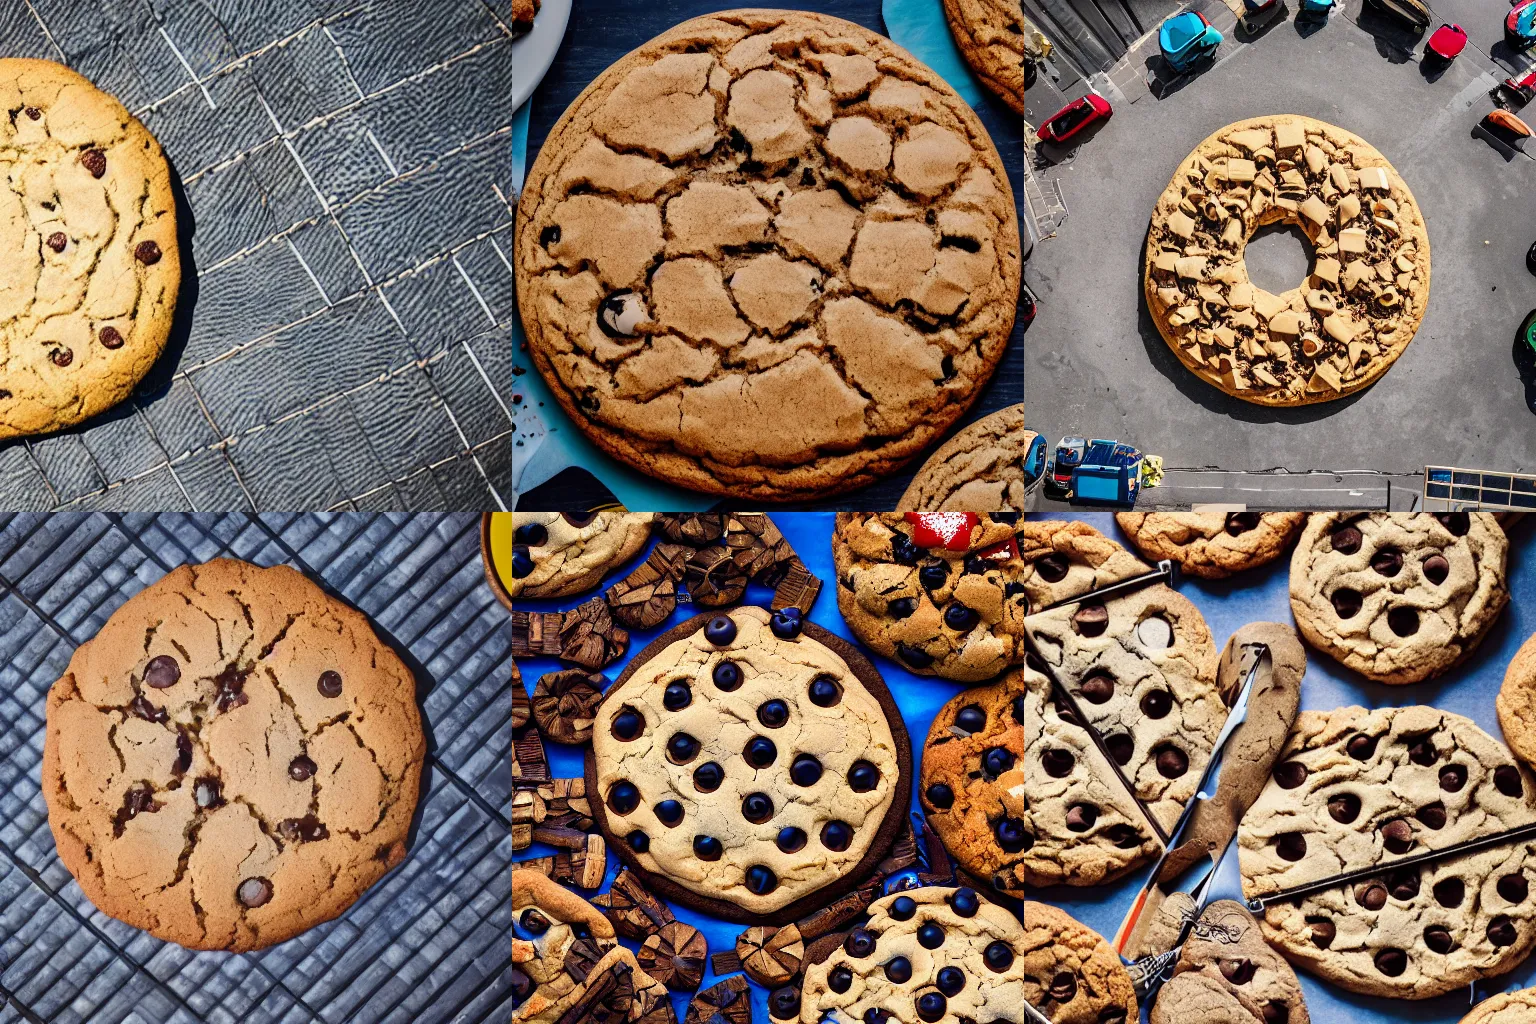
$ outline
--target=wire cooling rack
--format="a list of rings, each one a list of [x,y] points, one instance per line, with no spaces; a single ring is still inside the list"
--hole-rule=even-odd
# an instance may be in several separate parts
[[[131,399],[71,431],[0,446],[0,504],[12,509],[494,509],[510,491],[510,321],[513,314],[506,147],[510,138],[511,30],[494,0],[6,0],[0,4],[0,53],[64,62],[119,98],[161,142],[176,173],[184,274],[177,320],[168,349]]]
[[[510,801],[510,633],[505,611],[485,585],[475,515],[130,515],[65,513],[0,517],[0,1024],[313,1024],[454,1024],[503,1023],[511,1016]],[[430,749],[409,856],[337,920],[255,954],[192,953],[109,918],[90,904],[57,857],[39,785],[46,694],[79,643],[93,636],[124,600],[178,565],[224,555],[262,564],[288,563],[368,615],[381,637],[398,651],[416,675]]]

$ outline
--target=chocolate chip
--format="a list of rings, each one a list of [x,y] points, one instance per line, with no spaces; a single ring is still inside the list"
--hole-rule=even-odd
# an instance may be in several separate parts
[[[1454,909],[1460,906],[1464,898],[1465,892],[1465,885],[1459,878],[1449,877],[1438,882],[1434,885],[1432,892],[1437,902],[1443,907],[1450,909]]]
[[[1510,797],[1519,797],[1523,795],[1523,779],[1518,769],[1512,765],[1504,765],[1495,769],[1493,777],[1495,786],[1500,793]]]
[[[666,686],[663,695],[663,705],[666,710],[673,711],[681,710],[689,706],[692,701],[691,687],[686,681],[676,680]]]
[[[1486,934],[1490,942],[1499,947],[1506,947],[1514,944],[1519,936],[1517,930],[1509,915],[1499,915],[1492,920],[1487,927]]]
[[[1407,964],[1407,955],[1403,950],[1392,948],[1380,950],[1374,957],[1375,966],[1380,973],[1389,977],[1398,977],[1405,971]]]
[[[877,944],[876,936],[865,928],[855,928],[849,932],[844,941],[843,946],[844,951],[850,956],[859,959],[867,958],[875,951]]]
[[[1349,619],[1355,616],[1360,610],[1362,606],[1362,597],[1359,592],[1348,588],[1337,588],[1330,598],[1332,605],[1340,619]]]
[[[893,560],[901,564],[914,565],[922,550],[905,534],[898,533],[892,536],[891,542],[892,556]]]
[[[969,704],[960,709],[955,718],[955,727],[969,734],[978,732],[985,728],[987,720],[986,712],[979,705]]]
[[[926,788],[925,797],[928,803],[937,809],[946,810],[953,806],[954,800],[954,794],[952,788],[946,784],[940,783],[935,783]]]
[[[712,672],[712,679],[716,688],[724,692],[732,692],[740,687],[743,677],[739,666],[733,662],[723,661],[716,665]]]
[[[1007,853],[1016,853],[1025,852],[1033,846],[1034,837],[1025,831],[1022,821],[1016,818],[1004,817],[998,821],[994,829],[994,834],[1000,847]]]
[[[851,986],[854,977],[850,969],[844,966],[837,966],[830,971],[827,979],[829,988],[833,991],[839,993],[845,993]]]
[[[268,879],[260,877],[254,877],[243,880],[237,888],[237,899],[244,906],[248,908],[258,908],[269,902],[273,895],[273,885]]]
[[[1141,845],[1143,840],[1139,832],[1133,827],[1127,824],[1121,823],[1115,825],[1104,831],[1103,835],[1112,841],[1117,848],[1124,849],[1132,849]]]
[[[700,742],[688,733],[679,732],[672,735],[666,744],[667,758],[674,764],[681,765],[691,762],[698,754],[700,747]]]
[[[315,762],[306,756],[300,755],[292,760],[288,768],[288,775],[295,781],[306,781],[314,775],[317,769]]]
[[[835,852],[846,850],[851,843],[853,832],[852,827],[843,821],[831,821],[824,825],[820,834],[820,840],[824,847]]]
[[[693,777],[696,790],[700,792],[713,792],[723,783],[724,775],[723,769],[717,762],[708,762],[694,770]]]
[[[949,628],[958,632],[964,633],[969,631],[977,625],[980,617],[977,611],[958,603],[952,603],[946,608],[943,616],[945,625]]]
[[[625,742],[634,740],[641,732],[644,726],[643,716],[631,705],[623,705],[611,724],[611,734],[617,739]]]
[[[1075,804],[1068,809],[1065,820],[1067,828],[1073,832],[1081,833],[1089,830],[1096,821],[1098,814],[1097,808],[1091,805],[1083,804]]]
[[[559,242],[561,238],[561,227],[557,224],[553,224],[545,226],[541,231],[539,237],[540,245],[546,247]]]
[[[289,842],[311,842],[329,838],[328,828],[313,815],[307,815],[302,818],[291,818],[282,820],[278,826],[278,832]]]
[[[1415,634],[1419,628],[1419,617],[1416,610],[1408,607],[1398,606],[1389,610],[1387,618],[1389,627],[1396,636],[1405,637]]]
[[[1097,671],[1084,679],[1080,685],[1079,692],[1083,698],[1094,704],[1104,704],[1114,695],[1115,685],[1113,678],[1105,672]]]
[[[911,616],[917,609],[918,603],[915,598],[904,597],[891,600],[887,604],[887,614],[896,619],[904,619]]]
[[[178,778],[182,776],[191,768],[193,759],[193,750],[191,741],[184,728],[178,725],[177,730],[177,759],[173,766],[173,775]]]
[[[713,645],[719,647],[726,646],[733,642],[737,634],[737,628],[733,620],[728,615],[718,615],[711,618],[706,625],[704,630],[706,638]]]
[[[1262,516],[1256,512],[1239,512],[1227,514],[1225,526],[1225,531],[1233,537],[1257,528],[1260,524]]]
[[[1301,860],[1305,856],[1307,849],[1307,843],[1304,835],[1298,832],[1292,832],[1279,835],[1276,841],[1276,851],[1281,858],[1287,861],[1293,862]]]
[[[1123,766],[1129,763],[1134,753],[1134,740],[1129,734],[1122,733],[1105,737],[1105,748],[1118,765]]]
[[[1400,551],[1389,548],[1385,548],[1376,552],[1371,559],[1371,567],[1379,575],[1390,578],[1400,574],[1403,562],[1403,557]]]
[[[673,799],[668,799],[657,803],[653,808],[653,812],[661,822],[669,827],[674,827],[682,821],[685,813],[685,808],[681,802]]]
[[[1392,897],[1402,901],[1408,901],[1417,896],[1420,890],[1421,880],[1417,869],[1406,869],[1389,875],[1387,882],[1387,887]]]
[[[923,669],[929,667],[935,659],[922,649],[903,643],[897,643],[896,652],[899,658],[910,667],[916,669]]]
[[[747,762],[755,768],[765,768],[773,764],[776,759],[776,745],[766,737],[757,736],[752,738],[744,748],[743,755]]]
[[[167,712],[162,708],[157,707],[148,701],[143,695],[139,694],[135,696],[129,707],[130,711],[134,716],[146,721],[157,723],[165,723],[168,719]]]
[[[932,591],[942,588],[948,580],[949,574],[948,564],[942,561],[924,564],[919,570],[918,575],[919,583],[927,590]]]
[[[851,790],[857,793],[869,792],[875,789],[881,777],[879,769],[872,763],[866,760],[861,759],[854,762],[847,773],[847,777]]]
[[[1075,976],[1071,972],[1063,971],[1055,975],[1051,980],[1049,987],[1049,994],[1051,999],[1058,1002],[1070,1002],[1077,994],[1078,984]]]
[[[1256,966],[1247,958],[1236,958],[1220,960],[1220,970],[1223,976],[1234,985],[1243,985],[1249,983],[1256,973]]]
[[[888,961],[884,966],[884,973],[888,980],[897,984],[904,984],[912,978],[912,967],[909,959],[902,956],[897,956]]]
[[[1439,773],[1439,784],[1442,791],[1454,793],[1460,791],[1465,785],[1467,778],[1467,769],[1463,765],[1452,764],[1441,769]]]
[[[1353,822],[1358,816],[1361,809],[1361,801],[1357,796],[1351,793],[1340,793],[1329,798],[1327,805],[1330,816],[1339,823],[1348,824]]]
[[[626,843],[635,853],[644,853],[648,851],[650,841],[648,836],[643,830],[637,829],[630,832],[625,838]]]
[[[317,685],[318,692],[324,697],[333,698],[340,696],[343,686],[342,676],[334,670],[325,670],[319,677]]]
[[[1065,578],[1069,568],[1069,562],[1065,555],[1058,553],[1052,553],[1037,560],[1034,564],[1039,575],[1048,583],[1055,583]]]
[[[1075,764],[1075,757],[1071,752],[1061,749],[1051,749],[1044,752],[1042,756],[1042,763],[1047,776],[1054,778],[1062,778],[1069,774]]]
[[[73,354],[70,348],[61,346],[57,348],[52,349],[50,353],[50,360],[57,366],[61,368],[69,366],[73,360]]]
[[[107,169],[107,161],[105,153],[97,148],[84,151],[79,159],[81,163],[94,178],[99,179],[103,177]]]
[[[980,908],[979,898],[977,892],[968,886],[960,886],[947,900],[948,904],[957,915],[963,918],[969,918],[974,917]]]
[[[1449,513],[1436,514],[1435,518],[1454,536],[1464,536],[1470,531],[1470,515],[1464,511],[1463,512]]]
[[[935,922],[930,921],[920,926],[917,931],[917,938],[920,945],[927,949],[935,949],[941,946],[945,939],[945,932],[942,926]]]
[[[801,1002],[801,995],[799,987],[795,985],[787,985],[774,990],[769,996],[769,1009],[771,1017],[781,1020],[798,1019]]]
[[[1171,710],[1173,698],[1167,690],[1155,690],[1145,694],[1140,703],[1141,710],[1151,719],[1160,719],[1166,717]]]
[[[842,693],[842,688],[835,680],[827,676],[820,676],[813,680],[808,691],[811,702],[817,706],[825,708],[835,706],[840,700]]]
[[[982,765],[985,774],[992,778],[996,778],[1011,770],[1015,762],[1015,758],[1011,751],[1003,747],[990,747],[983,752]]]
[[[1336,925],[1330,920],[1323,918],[1308,918],[1307,922],[1310,927],[1311,939],[1314,945],[1321,949],[1328,949],[1336,935]]]
[[[741,812],[744,818],[754,824],[761,824],[769,820],[774,815],[774,807],[772,799],[766,793],[756,792],[744,797],[741,804]]]
[[[197,778],[194,784],[194,801],[199,808],[206,809],[215,807],[222,803],[221,792],[221,786],[217,778],[206,776]]]
[[[1379,910],[1387,904],[1388,896],[1387,888],[1379,883],[1372,883],[1359,887],[1356,892],[1356,900],[1358,904],[1368,910],[1375,911]]]
[[[947,1012],[947,1001],[944,995],[939,992],[925,992],[917,999],[916,1007],[919,1018],[925,1022],[936,1022],[941,1020]]]
[[[692,845],[694,855],[703,861],[717,861],[723,853],[723,846],[719,840],[711,836],[699,835],[694,837]]]
[[[1072,620],[1075,630],[1081,635],[1087,637],[1096,637],[1101,635],[1107,630],[1108,616],[1107,609],[1101,604],[1096,603],[1082,605],[1072,614]]]
[[[782,640],[793,640],[798,637],[803,627],[803,617],[799,608],[787,607],[773,611],[770,617],[770,629],[774,636]]]
[[[1390,852],[1400,854],[1408,852],[1415,844],[1412,827],[1405,819],[1394,819],[1384,824],[1381,828],[1381,832],[1386,849]]]
[[[1171,779],[1183,776],[1188,768],[1188,756],[1182,751],[1173,747],[1163,747],[1156,755],[1156,765],[1159,772],[1163,777]]]
[[[1377,737],[1358,734],[1348,741],[1346,749],[1350,757],[1359,761],[1365,761],[1373,757],[1377,744]]]
[[[1283,789],[1295,789],[1302,785],[1308,777],[1308,769],[1304,764],[1298,761],[1288,761],[1279,765],[1274,772],[1275,781]]]
[[[889,914],[894,920],[901,921],[909,920],[916,914],[917,904],[910,896],[902,895],[893,900],[889,908]]]
[[[1331,545],[1333,550],[1345,554],[1353,554],[1359,550],[1362,540],[1362,535],[1358,528],[1348,525],[1337,528],[1331,535]]]
[[[147,266],[157,264],[162,257],[161,249],[155,241],[145,241],[138,244],[134,251],[135,258],[141,263]]]
[[[163,689],[172,686],[180,679],[181,673],[179,664],[176,659],[168,655],[159,655],[149,661],[145,667],[144,683],[152,688]]]
[[[758,721],[767,728],[779,728],[787,723],[789,716],[788,704],[782,699],[773,699],[759,706],[757,713]]]
[[[1011,946],[1001,940],[995,940],[985,947],[983,955],[984,961],[988,968],[996,973],[1000,973],[1012,966],[1014,959],[1014,952]]]
[[[106,348],[110,350],[120,349],[124,343],[123,337],[115,327],[107,326],[101,330],[98,337],[101,344]]]
[[[1435,953],[1442,954],[1450,952],[1454,945],[1454,940],[1449,930],[1442,926],[1435,925],[1426,928],[1423,933],[1424,942],[1429,949]]]
[[[26,116],[31,120],[36,121],[40,119],[42,115],[41,111],[35,107],[26,107],[25,112]]]
[[[1423,560],[1422,567],[1423,576],[1433,585],[1439,585],[1447,578],[1449,571],[1449,563],[1441,554],[1433,554]]]
[[[1265,1024],[1288,1024],[1289,1018],[1289,1008],[1283,1003],[1272,1000],[1264,1004],[1261,1011]]]
[[[776,836],[776,845],[783,853],[794,853],[804,848],[808,840],[806,834],[802,829],[792,826],[788,826],[781,829]]]
[[[632,783],[626,780],[621,780],[613,785],[609,791],[606,803],[609,810],[618,815],[627,815],[633,812],[638,806],[641,796],[639,789]]]
[[[161,809],[163,805],[154,799],[154,790],[147,784],[136,784],[126,790],[122,806],[114,817],[114,835],[121,836],[127,823],[141,813],[153,813]]]
[[[1434,830],[1443,828],[1447,820],[1447,812],[1442,802],[1421,807],[1416,813],[1416,818],[1427,827]]]
[[[1508,874],[1500,878],[1496,887],[1500,896],[1509,903],[1516,904],[1524,902],[1529,893],[1529,885],[1527,879],[1521,874]]]
[[[1431,738],[1423,737],[1410,744],[1408,750],[1410,759],[1413,763],[1423,766],[1428,766],[1438,761],[1438,752]]]
[[[55,253],[62,253],[67,246],[68,242],[67,234],[61,232],[54,232],[48,238],[46,243]]]

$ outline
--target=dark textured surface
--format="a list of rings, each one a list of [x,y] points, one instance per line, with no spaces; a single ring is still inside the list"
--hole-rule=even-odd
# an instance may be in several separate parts
[[[4,54],[63,61],[118,97],[158,137],[176,173],[184,273],[177,323],[166,351],[131,400],[75,429],[0,447],[0,504],[7,508],[272,509],[496,509],[510,486],[510,416],[505,402],[512,303],[505,155],[512,111],[493,100],[510,92],[510,28],[485,0],[5,0],[0,9]]]
[[[556,61],[532,97],[528,150],[530,167],[550,130],[574,98],[606,68],[648,40],[679,23],[704,14],[748,6],[783,6],[835,15],[886,35],[880,0],[797,0],[792,4],[731,3],[727,0],[670,0],[642,4],[621,0],[575,0],[568,28]],[[1007,350],[995,374],[965,417],[956,423],[946,438],[976,419],[998,409],[1023,401],[1023,329],[1016,324]],[[1023,163],[1022,120],[999,99],[986,92],[977,111],[1002,158],[1021,212]],[[938,442],[901,472],[873,485],[809,507],[857,509],[893,508],[926,455],[938,446]],[[516,364],[529,372],[536,372],[525,353],[517,353]]]
[[[356,1022],[370,1024],[503,1024],[510,1016],[510,718],[510,638],[505,612],[484,582],[477,515],[119,515],[68,513],[54,516],[18,515],[0,519],[0,825],[0,1023],[293,1024]],[[46,695],[78,644],[90,638],[127,598],[178,565],[221,556],[297,567],[328,591],[363,611],[415,674],[430,749],[407,859],[336,920],[254,955],[194,953],[157,940],[94,909],[58,859],[39,786]]]

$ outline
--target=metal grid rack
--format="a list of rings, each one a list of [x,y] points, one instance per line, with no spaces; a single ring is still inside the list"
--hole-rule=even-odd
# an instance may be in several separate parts
[[[168,349],[130,400],[70,431],[0,446],[0,504],[13,509],[485,509],[501,507],[510,487],[510,319],[514,315],[506,152],[512,112],[500,101],[511,90],[510,29],[493,0],[15,0],[0,5],[0,35],[5,55],[61,60],[119,98],[160,140],[173,166],[182,228],[183,293]]]
[[[1518,473],[1477,470],[1445,466],[1426,466],[1424,478],[1424,511],[1443,511],[1476,509],[1518,511],[1536,510],[1536,475]]]
[[[0,1024],[314,1024],[471,1024],[506,1021],[511,1015],[510,804],[510,636],[505,612],[484,582],[476,515],[131,515],[75,514],[0,517],[0,835]],[[244,955],[190,952],[115,921],[92,907],[56,855],[39,784],[46,694],[78,644],[92,636],[124,600],[177,565],[224,555],[263,564],[288,563],[363,612],[415,672],[430,748],[409,856],[338,919],[265,951]]]

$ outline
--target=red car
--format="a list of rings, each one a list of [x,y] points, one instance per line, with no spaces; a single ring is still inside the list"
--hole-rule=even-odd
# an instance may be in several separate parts
[[[1037,138],[1043,142],[1062,144],[1093,124],[1109,119],[1113,112],[1110,103],[1103,97],[1095,93],[1090,93],[1067,105],[1038,129]]]
[[[1432,34],[1427,45],[1428,51],[1446,63],[1455,59],[1464,49],[1468,40],[1467,33],[1458,25],[1444,24]]]
[[[1498,91],[1504,105],[1519,108],[1531,102],[1536,96],[1536,69],[1520,75],[1505,79]]]

